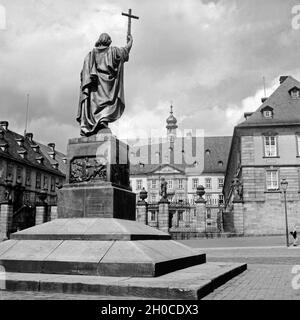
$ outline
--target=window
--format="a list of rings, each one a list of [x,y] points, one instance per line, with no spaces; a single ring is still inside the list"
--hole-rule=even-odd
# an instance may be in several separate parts
[[[143,186],[143,181],[141,180],[137,180],[136,184],[137,182],[137,186],[136,189],[138,190],[142,190]]]
[[[219,178],[218,181],[218,185],[219,189],[222,189],[224,185],[224,179],[223,178]]]
[[[300,156],[300,134],[296,136],[297,148],[297,155]]]
[[[205,181],[206,189],[211,189],[212,188],[211,181],[212,183],[212,179],[210,178],[206,178]]]
[[[167,184],[168,189],[173,189],[173,181],[171,180],[169,180],[168,179]]]
[[[156,184],[157,181],[156,180],[152,180],[151,188],[154,189],[158,188],[157,187],[157,182]]]
[[[155,211],[151,211],[150,214],[150,221],[154,222],[155,220],[156,222],[156,215]]]
[[[36,175],[36,189],[41,189],[41,173],[37,172]]]
[[[272,107],[268,106],[265,106],[261,111],[262,114],[264,118],[267,118],[272,119],[273,117],[274,112]]]
[[[51,177],[51,192],[55,192],[55,178],[53,177]]]
[[[207,219],[211,219],[211,209],[209,208],[207,208]]]
[[[199,183],[199,179],[195,178],[193,179],[192,180],[192,187],[193,189],[197,189]]]
[[[23,180],[22,182],[23,179],[22,178],[22,168],[21,167],[17,167],[17,182],[16,180],[17,184],[22,184]]]
[[[49,185],[48,180],[49,182],[48,177],[49,176],[44,175],[43,188],[43,189],[48,191]]]
[[[27,186],[31,186],[31,170],[30,169],[26,169],[26,179],[25,177],[26,183],[25,181],[26,185]]]
[[[264,117],[267,118],[272,118],[273,114],[272,111],[268,110],[264,111]]]
[[[7,180],[11,182],[13,182],[14,176],[14,166],[12,164],[8,164],[7,167]]]
[[[219,195],[219,204],[223,204],[224,202],[224,195]]]
[[[181,190],[183,189],[183,179],[179,179],[178,182],[178,189]]]
[[[152,203],[155,203],[156,201],[156,195],[152,195],[151,198]]]
[[[208,194],[207,193],[206,198],[207,204],[210,205],[212,204],[212,196]]]
[[[265,145],[264,143],[265,149],[265,157],[276,157],[277,155],[277,137],[275,136],[266,136],[264,137]]]
[[[178,211],[178,221],[183,221],[184,220],[183,217],[183,211]]]
[[[269,170],[271,171],[267,171],[266,174],[267,189],[270,190],[278,190],[279,188],[279,182],[278,171],[276,170]]]
[[[294,88],[290,90],[290,94],[293,99],[297,99],[300,98],[300,92],[299,88],[295,87]]]

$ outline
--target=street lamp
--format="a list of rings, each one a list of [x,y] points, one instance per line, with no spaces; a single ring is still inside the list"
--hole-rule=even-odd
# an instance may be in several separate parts
[[[285,216],[286,230],[286,244],[288,248],[289,246],[289,241],[288,228],[288,224],[287,209],[286,192],[287,191],[288,183],[286,179],[282,179],[281,183],[281,187],[283,191],[284,195],[285,212]]]

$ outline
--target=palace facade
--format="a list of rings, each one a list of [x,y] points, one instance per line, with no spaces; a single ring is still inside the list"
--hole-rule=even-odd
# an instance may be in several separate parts
[[[223,201],[223,195],[222,191],[229,150],[231,141],[231,137],[210,137],[198,136],[192,133],[182,136],[178,135],[177,119],[173,115],[173,108],[167,121],[167,133],[165,138],[149,140],[147,145],[142,145],[134,148],[134,164],[131,164],[130,173],[130,178],[132,190],[137,194],[137,200],[138,202],[140,192],[144,189],[148,192],[149,215],[148,220],[150,225],[155,226],[155,221],[157,221],[158,209],[158,203],[161,198],[160,191],[160,187],[162,179],[166,179],[171,213],[177,217],[171,228],[184,227],[189,228],[189,222],[194,213],[197,187],[203,185],[205,189],[206,211],[206,220],[207,230],[213,231],[217,231],[217,221]]]
[[[246,235],[285,234],[285,204],[284,195],[281,183],[285,179],[289,185],[286,191],[287,201],[288,230],[291,231],[294,225],[300,223],[300,82],[290,76],[280,77],[280,85],[270,97],[262,99],[262,105],[254,112],[245,114],[245,120],[235,127],[230,150],[224,185],[225,206],[224,221],[224,230]]]
[[[38,203],[46,203],[50,206],[55,206],[57,199],[56,188],[64,183],[66,170],[66,162],[65,155],[55,149],[55,144],[51,143],[45,145],[35,141],[32,133],[27,133],[25,137],[9,129],[9,123],[6,121],[0,121],[0,203],[11,203],[13,208],[9,233],[24,229],[35,225],[35,208]]]

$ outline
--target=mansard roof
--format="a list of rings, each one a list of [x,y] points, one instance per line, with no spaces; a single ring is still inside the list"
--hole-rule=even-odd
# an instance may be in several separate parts
[[[273,93],[270,97],[265,100],[264,102],[252,115],[248,116],[246,120],[238,125],[239,128],[246,127],[260,126],[269,125],[275,125],[300,124],[300,98],[293,98],[290,93],[292,89],[296,88],[300,88],[300,82],[290,76],[288,76]],[[261,112],[266,109],[266,107],[272,108],[273,114],[272,118],[265,118]]]
[[[204,137],[204,147],[202,151],[202,155],[195,161],[203,162],[203,158],[204,160],[204,168],[202,163],[198,165],[184,163],[180,164],[173,163],[159,164],[143,163],[135,164],[131,164],[130,169],[131,175],[145,175],[153,173],[158,170],[164,167],[168,166],[173,168],[183,173],[198,174],[224,174],[226,170],[227,163],[232,137],[226,136],[221,136],[219,137]],[[149,152],[151,152],[151,149],[154,145],[151,146],[145,145],[139,148],[145,148]],[[154,150],[160,150],[160,148],[156,145]]]
[[[64,176],[66,173],[66,164],[64,164],[63,159],[66,156],[60,152],[55,151],[56,155],[55,160],[50,158],[49,154],[51,151],[50,147],[38,142],[32,140],[32,141],[17,133],[7,129],[5,130],[0,126],[1,131],[2,135],[0,139],[0,144],[5,144],[8,146],[7,151],[0,150],[0,158],[6,158],[24,165],[25,166],[32,166],[44,171],[48,171],[53,174],[58,175]],[[53,168],[55,163],[58,163],[58,169]],[[22,155],[26,150],[26,157],[22,157]],[[44,162],[37,161],[42,158]],[[22,144],[20,146],[18,142]]]

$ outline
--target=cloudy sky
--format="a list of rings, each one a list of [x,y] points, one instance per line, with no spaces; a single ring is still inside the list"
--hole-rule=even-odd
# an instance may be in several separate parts
[[[14,0],[0,0],[0,49],[0,120],[9,120],[11,129],[20,132],[24,131],[26,104],[26,95],[30,92],[30,114],[29,131],[34,132],[35,139],[46,143],[54,141],[60,150],[65,151],[68,138],[79,136],[79,128],[75,120],[79,94],[79,77],[84,57],[93,46],[100,33],[107,32],[111,35],[115,46],[124,46],[127,29],[127,19],[121,16],[121,12],[132,8],[134,14],[140,16],[140,21],[133,21],[134,44],[130,60],[125,69],[126,111],[123,117],[113,125],[113,131],[119,135],[140,136],[145,129],[155,129],[164,133],[165,122],[172,101],[180,128],[204,129],[207,136],[230,135],[244,112],[257,109],[264,94],[263,76],[266,80],[267,96],[278,86],[279,75],[292,75],[300,80],[300,29],[292,28],[292,8],[297,4],[298,0],[150,0]],[[4,9],[6,18],[5,29],[3,24]]]

